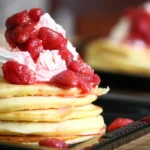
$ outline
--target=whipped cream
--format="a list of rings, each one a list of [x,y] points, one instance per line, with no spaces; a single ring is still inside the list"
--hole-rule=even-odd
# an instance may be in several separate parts
[[[15,61],[21,64],[28,66],[28,68],[35,72],[36,77],[36,81],[39,82],[44,82],[49,81],[52,77],[61,72],[67,69],[66,66],[66,62],[63,60],[62,59],[60,55],[58,55],[58,50],[51,50],[53,51],[46,50],[45,52],[41,53],[40,54],[39,59],[38,57],[37,63],[35,63],[28,52],[11,52],[4,48],[5,47],[0,47],[0,69],[3,65],[3,64],[7,62],[8,61]],[[0,70],[0,75],[3,75],[1,68]]]
[[[37,61],[35,70],[34,70],[36,74],[36,77],[37,81],[49,81],[52,77],[61,72],[65,70],[67,70],[66,63],[61,57],[58,53],[58,50],[53,50],[51,51],[47,50],[43,53],[40,53],[40,55]],[[44,79],[43,77],[44,75]]]
[[[121,42],[124,38],[128,36],[130,28],[130,21],[128,17],[122,17],[117,24],[113,27],[111,32],[109,36],[109,39],[116,43]]]
[[[62,56],[58,54],[58,50],[44,50],[44,52],[40,53],[39,57],[36,63],[33,61],[29,53],[30,52],[25,51],[25,52],[20,50],[19,48],[10,48],[8,44],[7,44],[6,48],[2,47],[0,47],[0,68],[2,67],[5,62],[10,61],[15,61],[21,64],[28,66],[28,68],[35,72],[37,82],[45,82],[50,81],[51,78],[57,74],[67,69],[65,60],[64,60],[60,57]],[[41,27],[46,27],[50,28],[55,31],[61,33],[65,38],[66,34],[66,33],[64,29],[58,24],[54,21],[48,13],[45,13],[45,14],[41,16],[39,21],[35,26],[35,27],[38,31]],[[69,40],[68,39],[67,46],[68,50],[72,53],[74,61],[75,60],[77,60],[78,56],[78,54],[73,46]],[[3,76],[2,69],[0,69],[0,77],[1,76]]]
[[[150,12],[150,2],[147,2],[143,4],[143,6],[146,12],[147,11],[149,14]]]

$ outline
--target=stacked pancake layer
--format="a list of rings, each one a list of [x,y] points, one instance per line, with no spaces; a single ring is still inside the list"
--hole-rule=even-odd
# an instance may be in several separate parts
[[[68,89],[62,89],[55,87],[50,86],[47,84],[25,85],[19,85],[11,84],[2,79],[0,81],[1,90],[0,91],[0,141],[23,142],[28,143],[33,142],[37,142],[48,137],[53,137],[57,138],[62,139],[68,143],[77,143],[91,138],[96,135],[103,135],[105,132],[105,126],[103,118],[100,114],[102,112],[102,108],[91,104],[92,102],[96,100],[98,95],[104,94],[109,90],[107,89],[95,88],[89,93],[85,95],[80,94],[80,90],[76,88]]]

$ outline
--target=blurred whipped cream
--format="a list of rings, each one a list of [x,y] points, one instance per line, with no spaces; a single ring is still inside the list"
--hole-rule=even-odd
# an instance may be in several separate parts
[[[116,43],[121,42],[124,38],[128,36],[130,28],[130,21],[128,17],[122,17],[119,21],[112,29],[110,34],[108,38],[114,42]]]
[[[145,10],[146,11],[149,13],[150,13],[150,2],[147,2],[143,4],[143,7]]]
[[[39,82],[43,82],[50,81],[51,78],[55,75],[67,69],[65,60],[64,60],[60,57],[62,56],[58,54],[58,50],[46,50],[42,53],[40,53],[40,55],[36,63],[33,61],[30,55],[27,51],[25,52],[24,52],[17,48],[11,49],[8,44],[6,48],[2,47],[0,47],[0,76],[3,76],[2,70],[1,68],[5,62],[12,60],[24,65],[28,66],[28,68],[34,71],[36,75],[36,80]],[[65,31],[61,26],[55,23],[55,22],[48,13],[46,13],[42,16],[41,16],[39,21],[36,25],[35,27],[37,30],[41,28],[42,27],[46,27],[50,28],[55,31],[60,33],[65,37],[66,32]],[[73,54],[74,60],[77,60],[78,54],[73,46],[69,40],[68,39],[67,47],[69,51]]]

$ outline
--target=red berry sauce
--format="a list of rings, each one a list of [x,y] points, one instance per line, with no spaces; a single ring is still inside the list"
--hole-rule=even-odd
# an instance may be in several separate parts
[[[58,54],[62,56],[60,57],[65,61],[68,69],[54,76],[48,83],[55,86],[66,89],[75,87],[80,88],[82,93],[88,93],[91,89],[93,87],[97,86],[100,82],[100,77],[94,74],[94,70],[83,61],[79,55],[76,61],[73,59],[73,55],[67,48],[67,44],[68,40],[61,34],[51,29],[46,27],[41,27],[37,32],[35,26],[38,22],[40,18],[44,13],[42,9],[38,8],[34,8],[29,11],[25,10],[9,17],[6,21],[6,26],[5,37],[7,41],[12,48],[18,47],[21,51],[28,51],[30,54],[35,64],[41,52],[43,52],[46,50],[58,50]],[[2,71],[3,69],[4,78],[8,81],[12,83],[19,84],[32,84],[36,82],[35,76],[34,72],[30,70],[27,66],[15,62],[9,61],[11,62],[6,62],[3,66]]]
[[[150,46],[150,13],[149,13],[145,10],[143,9],[145,8],[138,7],[140,8],[130,9],[126,10],[125,12],[125,16],[126,16],[130,19],[131,23],[131,25],[130,29],[129,34],[125,41],[132,43],[133,42],[137,40],[141,40],[148,46],[146,47]]]
[[[46,139],[39,141],[39,145],[53,148],[68,148],[68,145],[62,140],[54,138],[46,138]]]

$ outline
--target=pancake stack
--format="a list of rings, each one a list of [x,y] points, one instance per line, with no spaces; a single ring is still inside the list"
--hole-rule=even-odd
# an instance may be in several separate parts
[[[107,93],[108,89],[104,89],[96,87],[92,89],[90,93],[86,94],[81,94],[80,89],[75,88],[67,89],[63,89],[56,87],[48,85],[50,84],[43,83],[28,85],[20,85],[12,84],[8,82],[1,78],[0,83],[1,90],[0,91],[0,141],[3,141],[19,143],[37,143],[41,140],[51,137],[56,138],[63,140],[68,144],[72,144],[84,141],[93,137],[97,135],[103,135],[105,132],[105,126],[103,118],[101,115],[102,109],[101,107],[90,104],[96,100],[98,96]]]
[[[118,73],[129,74],[137,75],[148,76],[150,75],[150,60],[149,62],[150,55],[150,51],[147,49],[140,49],[133,46],[128,45],[123,43],[116,43],[108,39],[98,39],[88,44],[85,49],[86,53],[85,54],[85,60],[90,66],[96,70]]]

